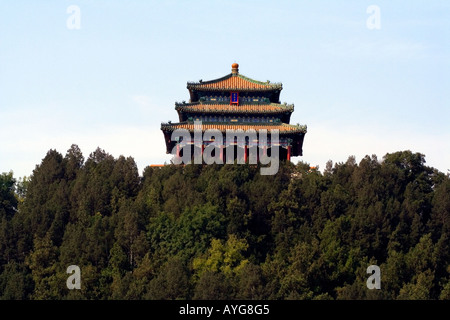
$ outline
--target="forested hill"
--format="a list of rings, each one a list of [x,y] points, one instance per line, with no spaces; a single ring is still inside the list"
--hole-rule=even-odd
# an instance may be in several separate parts
[[[424,155],[407,151],[388,154],[381,160],[367,156],[358,163],[351,156],[346,163],[328,164],[323,173],[310,168],[308,164],[281,163],[278,175],[262,177],[257,166],[239,165],[188,165],[184,167],[171,165],[160,168],[147,167],[140,177],[135,161],[121,156],[116,159],[98,148],[86,159],[74,144],[65,156],[51,149],[29,179],[17,180],[8,173],[0,174],[0,297],[6,299],[449,299],[450,211],[450,177],[425,165]],[[366,286],[368,265],[378,265],[381,270],[381,290],[369,290]],[[75,264],[81,268],[81,290],[68,290],[66,268]]]

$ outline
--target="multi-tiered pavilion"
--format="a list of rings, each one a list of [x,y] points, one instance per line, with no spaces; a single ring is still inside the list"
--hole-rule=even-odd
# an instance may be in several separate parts
[[[195,127],[194,122],[201,121],[201,128],[203,132],[209,129],[218,129],[225,135],[227,130],[245,130],[253,129],[257,132],[263,129],[269,131],[277,129],[279,133],[279,140],[276,145],[279,149],[279,156],[281,160],[289,160],[293,156],[301,156],[304,137],[306,133],[306,126],[289,124],[291,115],[294,110],[294,104],[280,104],[280,93],[282,89],[282,83],[261,82],[251,79],[239,73],[239,67],[238,63],[233,63],[231,73],[223,77],[211,81],[188,82],[187,86],[190,96],[189,102],[175,103],[175,108],[178,113],[179,123],[162,123],[161,128],[165,138],[167,153],[172,153],[178,142],[171,140],[172,132],[177,129],[186,129],[193,134]],[[201,152],[210,141],[202,141]],[[221,151],[221,157],[225,157],[227,150],[224,145],[224,152]],[[244,156],[246,162],[248,149],[246,144]],[[270,147],[276,146],[272,144],[268,146],[267,152],[270,152]],[[245,142],[251,144],[256,143],[253,141]],[[192,148],[195,141],[191,140]]]

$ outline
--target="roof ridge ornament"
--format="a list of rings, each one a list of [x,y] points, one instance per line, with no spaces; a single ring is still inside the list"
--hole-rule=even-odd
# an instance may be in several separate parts
[[[239,74],[239,64],[237,63],[233,63],[232,66],[231,72],[234,76]]]

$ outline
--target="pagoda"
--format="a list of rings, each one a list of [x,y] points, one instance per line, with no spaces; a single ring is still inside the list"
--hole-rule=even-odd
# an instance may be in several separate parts
[[[201,122],[201,128],[203,132],[209,129],[219,129],[224,135],[227,130],[247,130],[252,129],[258,132],[263,128],[270,132],[277,129],[279,133],[278,147],[280,160],[290,160],[292,156],[302,156],[302,147],[306,129],[305,125],[295,125],[289,124],[291,115],[294,110],[294,104],[280,104],[280,93],[282,89],[282,84],[254,80],[239,73],[239,67],[238,63],[233,63],[231,73],[215,80],[194,82],[188,82],[187,87],[190,97],[189,102],[175,103],[175,109],[178,113],[179,123],[161,123],[161,129],[164,135],[166,146],[166,153],[173,153],[177,145],[177,141],[171,140],[172,132],[177,129],[186,129],[190,132],[194,132],[195,123]],[[201,153],[209,142],[203,141],[201,147]],[[227,150],[225,147],[223,152],[220,156],[225,158]],[[247,146],[245,146],[245,160],[247,163]],[[267,149],[269,153],[273,144]],[[192,140],[191,144],[194,149],[194,141]],[[248,145],[255,141],[247,141]]]

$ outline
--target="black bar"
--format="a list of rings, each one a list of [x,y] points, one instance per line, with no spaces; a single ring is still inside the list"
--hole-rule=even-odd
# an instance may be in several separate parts
[[[10,314],[17,318],[23,319],[42,316],[61,319],[68,317],[75,317],[81,320],[94,319],[122,319],[126,320],[139,319],[240,319],[351,319],[366,319],[371,318],[383,320],[397,316],[401,319],[440,316],[447,314],[449,305],[448,301],[309,301],[196,301],[119,301],[0,301],[1,314]]]

